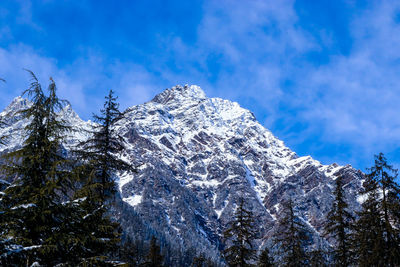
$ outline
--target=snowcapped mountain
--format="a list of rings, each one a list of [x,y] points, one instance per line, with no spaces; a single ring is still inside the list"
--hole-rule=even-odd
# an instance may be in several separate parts
[[[321,235],[326,216],[331,206],[335,179],[342,174],[348,199],[355,210],[359,206],[355,192],[361,188],[363,174],[350,166],[324,165],[310,157],[299,157],[259,123],[251,112],[240,107],[237,103],[217,98],[207,98],[202,90],[197,86],[177,86],[162,92],[149,102],[126,109],[125,117],[117,124],[118,133],[126,140],[126,149],[121,157],[139,167],[136,174],[119,174],[117,180],[121,198],[144,223],[156,231],[163,233],[171,240],[185,248],[195,247],[201,251],[218,254],[223,229],[230,220],[241,197],[245,198],[245,206],[253,212],[259,236],[255,242],[261,246],[273,232],[282,202],[288,198],[292,198],[296,204],[297,212],[313,232],[315,241],[326,244]],[[10,125],[1,131],[11,136],[9,144],[0,148],[1,151],[18,147],[23,141],[22,129],[26,121],[19,121],[17,111],[30,104],[18,96],[0,115]],[[66,145],[67,149],[75,145],[77,141],[87,138],[84,129],[90,129],[93,123],[83,121],[69,106],[59,114],[77,130],[71,134]],[[123,226],[129,232],[136,231],[130,227],[129,220],[124,220]]]

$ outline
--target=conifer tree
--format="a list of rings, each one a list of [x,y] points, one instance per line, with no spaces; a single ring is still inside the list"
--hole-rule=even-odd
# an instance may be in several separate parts
[[[351,232],[352,224],[354,219],[348,210],[348,204],[345,199],[343,187],[343,177],[339,176],[335,181],[336,185],[334,193],[334,199],[332,207],[327,216],[327,223],[325,227],[325,234],[330,236],[334,238],[335,242],[334,255],[334,260],[336,265],[345,267],[350,265],[352,263],[351,256]]]
[[[132,171],[134,170],[131,165],[120,159],[118,155],[125,149],[124,145],[124,141],[122,137],[118,135],[114,126],[123,118],[123,113],[119,111],[119,104],[115,101],[118,99],[114,96],[114,92],[110,90],[105,102],[104,107],[101,111],[101,115],[94,115],[94,120],[98,123],[91,132],[92,137],[78,145],[80,149],[76,151],[80,159],[87,163],[93,177],[92,186],[99,187],[94,190],[101,203],[105,203],[113,197],[115,192],[116,192],[114,178],[117,172],[122,171]]]
[[[328,266],[326,256],[326,252],[320,248],[316,248],[309,253],[309,266],[312,267],[321,267]],[[337,266],[342,266],[340,265],[334,265]]]
[[[25,128],[26,139],[23,145],[19,150],[11,152],[4,156],[6,163],[2,168],[5,175],[15,179],[11,186],[5,188],[1,203],[2,213],[2,236],[9,239],[11,243],[6,254],[3,254],[5,262],[10,261],[16,266],[29,265],[36,261],[44,265],[54,265],[60,262],[66,250],[59,242],[59,237],[63,236],[63,224],[67,216],[66,211],[61,202],[69,182],[69,177],[67,169],[68,163],[61,150],[61,145],[65,132],[70,129],[61,120],[57,118],[56,114],[63,106],[64,101],[57,98],[55,82],[51,80],[49,87],[49,96],[45,95],[35,75],[29,71],[32,77],[32,84],[23,94],[30,98],[32,105],[21,112],[21,117],[30,121]]]
[[[157,238],[154,236],[152,236],[150,243],[149,252],[147,256],[147,258],[145,266],[148,267],[162,267],[163,265],[163,256],[161,255],[161,251],[160,247],[157,243]]]
[[[370,172],[367,177],[362,194],[366,199],[362,205],[362,209],[356,224],[357,230],[355,234],[355,243],[357,250],[359,265],[363,266],[377,264],[383,264],[386,266],[400,266],[400,218],[399,214],[400,200],[400,187],[395,181],[398,171],[388,164],[386,159],[382,153],[380,154],[375,156],[375,163],[373,167],[369,169]]]
[[[191,267],[205,267],[206,265],[206,258],[202,252],[199,256],[194,257],[192,262]]]
[[[94,119],[98,123],[91,132],[91,137],[87,140],[79,144],[78,149],[75,151],[79,164],[75,170],[75,174],[78,179],[82,183],[82,187],[76,192],[75,198],[79,203],[78,207],[81,212],[76,214],[84,219],[74,227],[80,230],[81,235],[77,242],[80,248],[78,254],[88,262],[93,262],[105,261],[108,254],[116,249],[117,245],[120,241],[119,224],[111,219],[108,214],[113,204],[115,191],[116,193],[114,178],[117,171],[131,171],[133,170],[129,164],[118,158],[119,154],[124,149],[123,140],[116,132],[114,125],[124,116],[119,110],[112,90],[110,90],[100,115],[95,115]]]
[[[366,199],[362,204],[362,208],[360,212],[358,212],[358,218],[355,225],[353,236],[353,242],[355,255],[358,266],[385,266],[385,258],[384,225],[380,208],[379,197],[379,190],[377,182],[372,179],[368,179],[364,184],[364,188],[362,192],[362,196],[366,195]]]
[[[283,252],[282,256],[282,260],[283,266],[304,266],[308,264],[308,260],[305,248],[310,242],[309,233],[305,226],[302,222],[296,215],[294,209],[292,200],[288,200],[287,202],[283,203],[283,215],[279,221],[276,233],[273,240],[275,246],[277,246]]]
[[[257,266],[260,267],[272,267],[274,266],[273,259],[270,255],[269,251],[267,247],[264,248],[259,256],[258,262]]]
[[[231,221],[227,229],[225,230],[224,235],[225,243],[227,247],[224,252],[225,258],[229,266],[235,266],[239,267],[250,266],[250,262],[255,258],[255,251],[253,248],[252,240],[254,239],[256,235],[253,229],[254,220],[252,212],[248,210],[244,207],[244,200],[242,196],[239,201],[239,205],[236,210],[234,216],[233,221]]]
[[[385,247],[387,255],[386,261],[389,266],[400,266],[400,218],[399,214],[400,210],[400,186],[394,181],[397,177],[397,170],[387,163],[386,157],[381,153],[375,156],[375,165],[370,170],[369,176],[373,179],[377,181],[380,186],[382,195],[381,202],[381,209],[383,213],[384,229],[386,245]]]
[[[144,251],[143,253],[144,247],[141,241],[133,241],[130,237],[126,237],[128,238],[122,243],[121,241],[121,243],[118,250],[119,254],[119,259],[126,263],[130,266],[138,266],[142,259],[145,255]]]

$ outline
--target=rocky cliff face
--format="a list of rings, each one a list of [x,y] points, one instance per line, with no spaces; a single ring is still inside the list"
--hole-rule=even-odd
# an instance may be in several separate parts
[[[117,180],[118,186],[122,199],[149,227],[163,233],[184,248],[195,247],[199,250],[218,253],[223,229],[232,217],[241,196],[245,199],[245,206],[253,211],[259,236],[255,243],[261,246],[274,231],[274,226],[280,214],[281,203],[288,198],[292,198],[296,204],[298,213],[314,234],[314,241],[324,245],[328,244],[320,235],[333,199],[331,195],[334,188],[334,181],[339,175],[343,175],[348,199],[354,209],[359,207],[355,192],[361,188],[363,174],[349,166],[323,165],[310,157],[299,157],[259,123],[251,112],[240,107],[237,103],[217,98],[207,98],[202,90],[196,86],[176,86],[161,93],[149,102],[129,108],[126,112],[125,118],[116,126],[119,133],[126,140],[126,149],[121,157],[138,167],[138,174],[119,173]],[[16,111],[29,103],[21,98],[17,98],[0,115],[7,118],[10,126],[2,131],[13,135],[9,145],[0,149],[11,149],[18,146],[22,141],[20,130],[25,122],[16,120]],[[69,107],[59,114],[69,121],[77,130],[70,138],[66,145],[67,149],[86,137],[83,129],[90,129],[92,123],[83,121]],[[125,228],[129,229],[129,221],[124,221]]]

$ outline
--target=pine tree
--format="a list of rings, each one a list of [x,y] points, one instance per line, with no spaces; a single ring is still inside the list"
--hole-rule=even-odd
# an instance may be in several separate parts
[[[352,225],[354,218],[348,210],[348,205],[345,199],[343,187],[343,177],[339,176],[336,180],[336,185],[334,193],[335,198],[331,209],[327,217],[327,223],[325,227],[325,234],[330,236],[334,238],[335,242],[334,255],[334,261],[337,266],[348,266],[352,263],[351,256],[351,243],[351,231]]]
[[[157,243],[157,238],[154,236],[152,236],[150,243],[149,252],[147,256],[147,260],[146,261],[145,266],[150,267],[162,267],[163,265],[163,256],[161,255],[161,251],[160,247]]]
[[[312,250],[309,254],[309,266],[312,267],[321,267],[328,266],[326,256],[326,252],[320,248],[319,248]],[[340,265],[334,265],[337,266],[342,266]]]
[[[253,248],[252,240],[254,239],[256,235],[253,229],[254,219],[251,211],[247,210],[244,206],[244,200],[242,196],[239,201],[239,205],[236,210],[234,216],[233,221],[230,222],[229,227],[225,230],[224,235],[225,243],[227,247],[224,252],[225,258],[229,266],[237,266],[239,267],[250,266],[250,261],[255,258],[255,251]]]
[[[117,246],[120,241],[119,224],[111,219],[108,214],[113,204],[114,196],[116,192],[114,178],[117,171],[133,171],[132,167],[122,160],[118,158],[118,154],[123,151],[124,147],[122,138],[118,136],[114,127],[117,122],[124,116],[118,109],[118,105],[112,91],[110,91],[107,97],[100,116],[96,115],[94,117],[97,124],[91,133],[92,137],[81,143],[75,151],[79,164],[75,169],[75,175],[78,181],[82,182],[82,187],[76,192],[75,197],[79,204],[78,208],[81,212],[76,214],[84,219],[74,227],[80,230],[81,235],[77,241],[80,248],[77,252],[85,261],[92,262],[105,261],[108,255],[117,248]]]
[[[355,224],[353,236],[353,243],[356,260],[359,266],[385,266],[384,233],[384,225],[380,208],[379,197],[379,190],[377,182],[372,179],[368,179],[364,184],[364,190],[360,193],[367,196],[366,200],[362,204],[362,208],[360,212],[358,212],[358,218]]]
[[[309,233],[307,229],[300,219],[296,215],[294,209],[292,200],[288,200],[287,202],[283,203],[283,214],[282,218],[278,221],[278,225],[276,233],[273,240],[275,246],[277,246],[283,252],[282,257],[282,261],[284,266],[304,266],[308,264],[308,260],[305,248],[310,242]]]
[[[192,262],[191,267],[205,267],[206,265],[206,258],[203,253],[198,256],[194,257]]]
[[[373,167],[369,169],[370,172],[367,177],[362,194],[366,199],[362,206],[356,226],[357,230],[355,234],[355,242],[359,264],[363,266],[374,264],[383,264],[386,266],[400,266],[400,220],[399,212],[400,204],[400,187],[395,181],[398,171],[388,164],[386,159],[382,153],[379,154],[375,156],[375,163]]]
[[[115,101],[118,99],[114,96],[114,92],[110,90],[105,102],[104,107],[101,111],[101,115],[94,115],[94,119],[98,124],[96,125],[91,133],[92,137],[79,145],[80,150],[76,151],[81,160],[87,163],[92,174],[94,181],[92,181],[92,185],[98,188],[93,191],[102,203],[105,203],[114,196],[116,191],[114,179],[116,172],[123,171],[134,171],[131,165],[120,159],[118,155],[125,149],[124,145],[124,141],[122,137],[118,135],[114,126],[123,118],[123,114],[119,110],[119,104]]]
[[[12,260],[13,264],[17,266],[24,265],[29,265],[36,261],[46,265],[54,265],[60,261],[64,254],[66,248],[59,243],[59,237],[64,235],[62,229],[67,216],[66,210],[62,204],[62,200],[69,184],[68,163],[61,150],[61,145],[65,134],[69,129],[61,120],[57,118],[56,113],[63,107],[64,101],[57,98],[55,82],[51,80],[48,90],[49,96],[45,95],[35,75],[31,71],[32,81],[31,86],[22,94],[28,96],[32,102],[31,106],[21,112],[22,119],[30,119],[29,124],[25,127],[26,139],[23,145],[19,150],[11,152],[4,156],[6,163],[2,168],[6,176],[16,178],[10,187],[6,188],[1,202],[2,214],[2,235],[10,241],[7,253],[2,255],[5,262]]]
[[[384,229],[386,245],[385,247],[387,255],[386,262],[389,266],[396,266],[400,265],[400,218],[399,213],[400,209],[400,186],[394,181],[397,177],[397,170],[387,163],[386,157],[381,153],[375,157],[375,165],[370,170],[369,176],[373,179],[377,181],[380,186],[382,195],[381,202],[381,208],[383,213]]]
[[[142,241],[137,241],[139,240],[133,241],[129,236],[124,242],[120,244],[120,246],[118,250],[119,254],[119,259],[128,264],[128,266],[138,266],[140,265],[138,264],[142,262],[142,256],[143,258],[145,254],[144,251],[144,246]]]
[[[267,247],[266,246],[259,256],[258,262],[257,266],[260,267],[272,267],[274,266],[273,259],[270,255],[269,251]]]

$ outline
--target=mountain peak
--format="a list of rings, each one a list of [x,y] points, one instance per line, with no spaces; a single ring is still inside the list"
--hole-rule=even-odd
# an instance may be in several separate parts
[[[23,109],[28,107],[31,103],[29,100],[20,96],[16,97],[15,97],[9,105],[4,109],[2,113],[6,114],[11,113],[15,113],[15,112]]]
[[[199,86],[195,85],[187,85],[187,84],[183,86],[177,85],[169,89],[164,90],[164,91],[157,95],[152,99],[152,102],[160,103],[161,104],[165,104],[171,101],[179,101],[179,102],[187,100],[193,100],[197,101],[206,99],[206,96],[204,92]]]

